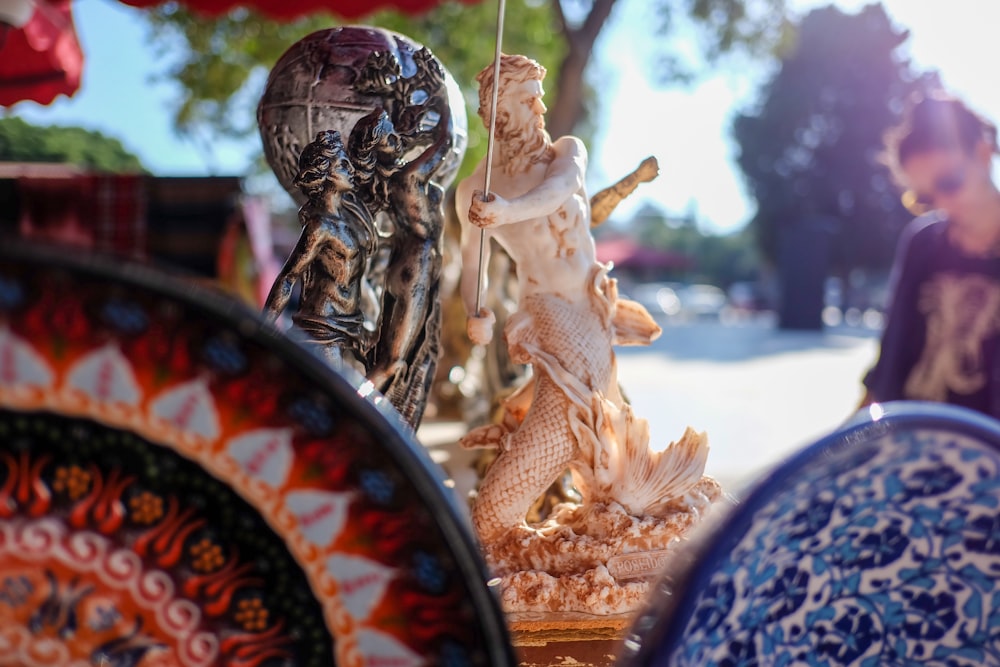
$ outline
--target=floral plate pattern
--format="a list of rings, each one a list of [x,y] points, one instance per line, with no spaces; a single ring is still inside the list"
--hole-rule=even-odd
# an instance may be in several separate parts
[[[251,667],[334,664],[379,667],[500,665],[514,662],[501,613],[485,582],[487,574],[438,471],[396,418],[297,345],[228,298],[148,268],[60,256],[57,250],[10,244],[0,251],[0,654],[18,664],[106,665],[112,667],[227,664]]]
[[[795,456],[749,493],[744,503],[689,546],[686,565],[663,580],[648,610],[636,621],[624,664],[714,667],[805,665],[937,665],[955,667],[1000,663],[1000,424],[963,409],[925,404],[889,403],[877,420],[867,416]]]

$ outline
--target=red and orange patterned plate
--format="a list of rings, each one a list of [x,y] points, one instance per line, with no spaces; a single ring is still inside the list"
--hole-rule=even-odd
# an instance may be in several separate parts
[[[377,667],[512,665],[513,657],[502,616],[486,583],[487,574],[439,473],[399,420],[293,342],[226,297],[145,267],[71,256],[72,251],[9,244],[0,251],[0,655],[18,665],[104,665],[108,667],[347,665]]]

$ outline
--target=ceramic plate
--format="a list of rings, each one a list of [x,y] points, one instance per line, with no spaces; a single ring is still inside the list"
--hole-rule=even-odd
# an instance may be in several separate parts
[[[743,503],[700,535],[685,549],[683,561],[659,585],[648,610],[635,622],[623,664],[713,667],[727,665],[853,665],[918,664],[960,666],[1000,663],[1000,423],[967,410],[934,404],[889,403],[862,414],[854,422],[786,461],[749,493]]]
[[[486,572],[438,470],[396,419],[297,345],[224,296],[145,267],[74,257],[77,251],[8,245],[0,253],[0,655],[22,664],[135,666],[160,665],[355,665],[386,666],[511,664],[513,659],[501,613],[485,582]]]

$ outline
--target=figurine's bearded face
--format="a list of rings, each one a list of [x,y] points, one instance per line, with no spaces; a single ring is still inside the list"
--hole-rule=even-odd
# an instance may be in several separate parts
[[[541,80],[530,79],[522,82],[515,83],[505,90],[501,99],[501,107],[506,113],[508,125],[512,125],[517,128],[527,128],[544,129],[544,115],[546,108],[542,100],[544,93]]]
[[[542,100],[543,90],[541,81],[537,79],[530,79],[512,85],[503,91],[497,111],[496,136],[504,168],[509,173],[517,173],[525,170],[528,166],[544,159],[551,145],[551,140],[545,128],[544,115],[546,108]]]

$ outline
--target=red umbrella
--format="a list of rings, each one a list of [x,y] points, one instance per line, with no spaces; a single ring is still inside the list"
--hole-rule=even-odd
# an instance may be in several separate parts
[[[42,0],[31,10],[31,3],[24,3],[28,11],[19,15],[0,16],[0,106],[9,106],[23,100],[31,100],[48,105],[60,94],[72,95],[79,87],[83,58],[72,19],[70,0]]]
[[[73,24],[70,0],[0,0],[0,107],[10,106],[22,100],[33,100],[42,104],[49,104],[60,94],[73,95],[79,87],[83,57]],[[217,16],[237,7],[247,7],[277,20],[289,21],[311,13],[329,11],[348,19],[354,19],[370,14],[378,9],[393,8],[409,13],[419,13],[440,4],[441,0],[180,0],[182,4],[199,14]],[[146,9],[161,4],[167,0],[120,0],[126,4]],[[460,0],[470,5],[479,0]]]

